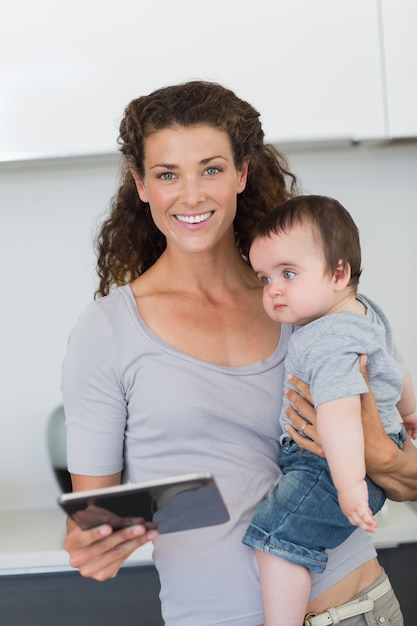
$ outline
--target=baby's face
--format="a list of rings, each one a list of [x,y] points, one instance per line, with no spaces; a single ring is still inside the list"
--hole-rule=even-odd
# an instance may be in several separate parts
[[[302,225],[295,225],[286,232],[272,233],[268,236],[255,239],[250,250],[250,262],[257,276],[264,286],[263,297],[264,308],[270,317],[276,321],[300,325],[304,325],[330,312],[336,300],[335,279],[327,271],[323,250],[314,237],[310,228]]]

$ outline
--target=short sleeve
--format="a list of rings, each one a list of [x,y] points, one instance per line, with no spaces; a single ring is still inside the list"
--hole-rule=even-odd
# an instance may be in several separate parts
[[[125,396],[119,372],[117,348],[110,321],[94,302],[82,315],[71,333],[62,369],[62,390],[67,430],[67,458],[68,468],[71,473],[96,476],[113,474],[123,470],[123,453],[126,418],[126,405]]]
[[[310,388],[316,409],[320,404],[345,397],[366,393],[368,389],[360,370],[358,361],[360,354],[367,351],[362,344],[348,336],[328,333],[313,344],[308,352],[303,355],[304,361],[303,365],[310,381]]]

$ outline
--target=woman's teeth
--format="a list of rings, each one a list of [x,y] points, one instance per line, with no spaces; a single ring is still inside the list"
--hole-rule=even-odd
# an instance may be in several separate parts
[[[193,224],[196,223],[200,223],[208,219],[212,214],[212,212],[208,212],[203,214],[197,215],[192,215],[188,216],[182,215],[176,215],[176,217],[180,222]]]

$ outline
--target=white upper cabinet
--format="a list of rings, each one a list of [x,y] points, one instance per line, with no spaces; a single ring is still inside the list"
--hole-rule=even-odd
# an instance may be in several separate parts
[[[388,137],[417,137],[417,0],[381,0],[381,16],[383,48],[384,52],[383,62],[385,66],[387,113],[386,126],[386,133]]]
[[[381,16],[379,0],[222,0],[203,3],[192,0],[145,2],[134,0],[109,1],[77,0],[64,4],[51,0],[24,1],[10,4],[0,23],[0,160],[19,158],[108,152],[115,150],[119,123],[125,106],[133,98],[165,85],[197,78],[221,82],[252,103],[260,111],[267,139],[276,143],[296,140],[358,139],[379,138],[386,135],[387,119],[380,32]],[[395,90],[395,98],[389,96],[391,132],[401,123],[400,104],[402,89],[417,90],[406,82],[412,63],[396,50],[394,39],[403,41],[402,29],[409,28],[404,46],[416,46],[407,19],[402,23],[398,15],[405,0],[382,0],[384,12],[384,36],[387,43],[386,62],[389,91]]]
[[[382,97],[382,80],[377,6],[375,0],[282,0],[274,3],[269,15],[262,17],[263,27],[259,19],[254,30],[257,41],[246,62],[250,69],[250,88],[259,106],[267,135],[274,141],[300,140],[355,139],[380,137],[384,130],[384,109]],[[243,72],[241,80],[245,86]]]

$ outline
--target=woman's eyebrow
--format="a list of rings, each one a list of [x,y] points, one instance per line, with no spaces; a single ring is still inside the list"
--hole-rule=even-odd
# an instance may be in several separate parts
[[[208,163],[212,160],[218,159],[222,159],[226,161],[228,160],[227,158],[221,155],[213,155],[215,156],[208,157],[200,161],[201,164],[204,165]]]
[[[159,168],[174,170],[179,168],[179,165],[177,165],[173,163],[155,163],[154,165],[150,166],[150,169]],[[226,161],[229,160],[225,157],[221,155],[215,155],[213,156],[207,157],[203,159],[201,159],[199,163],[202,165],[206,165],[207,164],[211,161],[217,159],[221,159]]]
[[[150,165],[150,169],[158,168],[170,169],[170,170],[178,168],[178,166],[174,164],[168,163],[157,163],[151,166]]]

